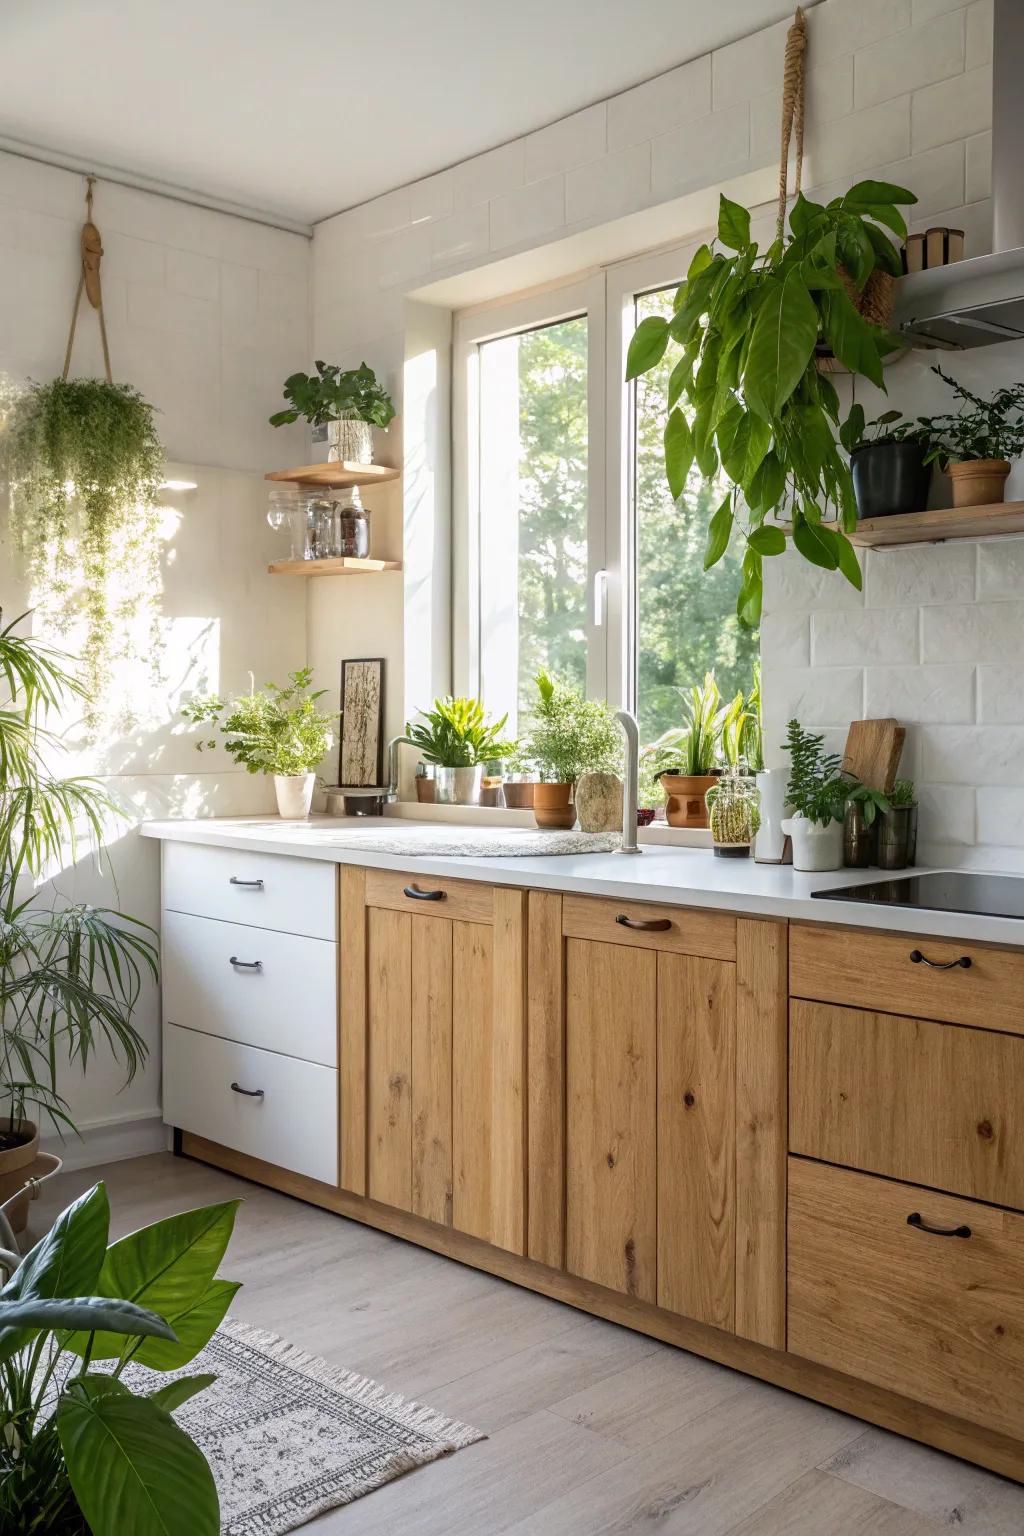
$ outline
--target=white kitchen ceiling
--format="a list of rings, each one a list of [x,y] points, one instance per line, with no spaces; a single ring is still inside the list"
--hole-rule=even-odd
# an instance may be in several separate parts
[[[539,127],[778,19],[793,9],[785,0],[410,0],[355,4],[338,0],[89,0],[4,0],[0,7],[0,142],[24,144],[53,156],[147,179],[308,224]]]

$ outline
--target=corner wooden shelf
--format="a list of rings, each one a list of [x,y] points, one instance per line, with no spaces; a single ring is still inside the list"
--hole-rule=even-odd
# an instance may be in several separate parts
[[[932,509],[908,514],[898,514],[861,521],[848,536],[854,545],[872,548],[887,548],[910,544],[935,543],[953,539],[987,537],[999,535],[1024,533],[1024,500],[972,507]]]
[[[400,478],[401,470],[389,466],[342,461],[303,466],[266,473],[266,481],[295,483],[327,489],[380,484]]]
[[[367,574],[402,570],[402,562],[367,558],[345,557],[328,557],[317,559],[273,562],[267,568],[269,573],[307,577],[320,576]]]

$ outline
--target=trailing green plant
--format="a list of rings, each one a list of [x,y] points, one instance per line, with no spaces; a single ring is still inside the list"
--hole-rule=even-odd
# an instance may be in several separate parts
[[[892,807],[891,799],[882,791],[868,786],[861,782],[848,777],[845,781],[845,801],[861,804],[864,824],[869,828],[873,825],[878,814],[889,811]]]
[[[211,724],[219,728],[227,754],[250,773],[295,776],[310,772],[319,765],[333,744],[333,725],[339,715],[319,710],[318,703],[327,690],[310,691],[312,668],[303,668],[289,674],[288,686],[282,687],[270,682],[257,691],[250,673],[250,692],[227,702],[217,694],[193,699],[182,708],[182,715],[194,725]],[[208,737],[196,742],[196,751],[214,749],[218,738]]]
[[[509,743],[500,735],[507,722],[507,714],[495,722],[488,721],[483,705],[477,699],[465,697],[443,697],[435,700],[432,710],[420,712],[422,723],[406,723],[406,738],[420,750],[424,761],[446,767],[468,767],[501,757]]]
[[[89,725],[97,725],[106,674],[116,645],[124,645],[130,621],[160,593],[159,517],[155,499],[163,478],[164,456],[155,428],[153,407],[133,388],[96,379],[56,379],[46,384],[32,384],[16,401],[8,417],[3,439],[3,469],[9,483],[11,525],[39,606],[63,633],[81,618],[85,630],[81,653]]]
[[[145,922],[110,909],[63,900],[53,883],[43,884],[50,871],[76,861],[83,843],[102,847],[105,820],[120,812],[94,779],[58,776],[52,767],[61,749],[60,738],[46,726],[47,715],[69,702],[86,700],[85,685],[68,671],[61,653],[16,631],[20,618],[0,630],[0,791],[0,1115],[0,1151],[22,1143],[30,1136],[28,1125],[47,1114],[60,1126],[74,1130],[69,1108],[57,1085],[59,1069],[66,1060],[86,1068],[98,1043],[106,1044],[131,1081],[148,1050],[132,1019],[145,979],[157,980],[155,933]]]
[[[541,669],[534,679],[538,692],[531,729],[524,745],[523,751],[553,782],[574,783],[587,771],[618,771],[622,760],[622,737],[613,713],[603,701],[588,699],[577,689]]]
[[[672,757],[672,762],[660,771],[687,776],[706,776],[714,770],[722,742],[723,729],[736,703],[723,706],[720,693],[713,672],[705,674],[702,685],[682,691],[684,725],[675,732],[665,732],[660,740],[663,753]],[[742,706],[742,694],[738,703]]]
[[[808,733],[795,718],[788,722],[785,750],[791,755],[787,799],[795,813],[823,826],[841,818],[849,787],[842,774],[840,755],[823,751],[824,735]]]
[[[932,442],[925,462],[939,460],[943,463],[996,459],[1010,460],[1024,455],[1024,382],[998,389],[988,400],[973,393],[957,380],[943,372],[940,366],[934,365],[932,370],[954,393],[961,403],[959,412],[920,419]]]
[[[916,804],[915,786],[912,780],[904,778],[896,780],[893,788],[888,797],[889,808],[894,809],[911,807]]]
[[[631,380],[659,364],[671,342],[683,349],[670,378],[664,443],[667,480],[673,497],[680,498],[693,464],[708,482],[722,469],[733,484],[708,523],[705,570],[718,562],[736,538],[744,550],[737,612],[744,625],[756,626],[761,611],[763,558],[784,553],[788,540],[783,528],[768,521],[770,515],[790,522],[795,550],[812,564],[841,572],[857,589],[862,585],[858,560],[846,533],[856,525],[856,509],[849,466],[835,439],[841,418],[840,400],[830,379],[816,367],[817,349],[827,346],[850,371],[884,389],[882,362],[895,345],[894,337],[862,316],[855,301],[876,272],[899,275],[901,262],[888,232],[902,239],[907,227],[898,206],[916,202],[912,192],[884,182],[862,181],[824,206],[798,194],[789,216],[789,231],[761,250],[752,238],[749,210],[721,196],[716,246],[700,245],[676,294],[672,317],[650,316],[640,323],[629,346],[626,375]]]
[[[295,373],[284,382],[283,393],[290,406],[272,415],[268,420],[275,427],[293,423],[301,417],[314,426],[321,426],[341,417],[352,417],[380,428],[387,428],[396,413],[390,394],[377,381],[374,370],[363,361],[358,369],[344,370],[317,360],[315,374]]]
[[[148,1372],[180,1372],[207,1346],[239,1286],[216,1275],[232,1231],[238,1200],[193,1210],[154,1223],[108,1246],[109,1202],[101,1182],[68,1207],[0,1289],[0,1530],[18,1536],[219,1536],[219,1501],[207,1458],[171,1414],[217,1379],[209,1374],[180,1375],[163,1385]],[[9,1252],[0,1256],[7,1268],[19,1256]]]

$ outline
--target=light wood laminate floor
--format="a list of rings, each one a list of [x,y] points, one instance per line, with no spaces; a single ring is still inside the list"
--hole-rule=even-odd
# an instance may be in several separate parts
[[[485,1430],[490,1439],[415,1472],[307,1527],[320,1536],[640,1536],[920,1536],[951,1528],[961,1536],[1019,1536],[1024,1530],[1024,1488],[918,1445],[384,1235],[169,1153],[60,1176],[32,1212],[37,1232],[78,1193],[102,1176],[110,1187],[114,1235],[191,1205],[241,1195],[245,1199],[223,1272],[244,1282],[232,1313]]]

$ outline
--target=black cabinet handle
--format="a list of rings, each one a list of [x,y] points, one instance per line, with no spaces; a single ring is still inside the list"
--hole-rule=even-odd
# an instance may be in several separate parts
[[[243,969],[257,971],[262,971],[262,961],[245,962],[232,955],[229,959],[229,964],[236,969]]]
[[[446,892],[441,889],[422,891],[412,886],[405,886],[402,893],[409,898],[424,901],[440,901],[445,899]]]
[[[673,924],[669,918],[653,919],[634,919],[624,914],[620,914],[615,919],[616,923],[632,930],[651,932],[659,932],[668,931]]]
[[[907,1217],[907,1224],[931,1235],[966,1239],[971,1237],[972,1233],[971,1227],[965,1224],[950,1228],[939,1227],[931,1225],[925,1222],[920,1213],[914,1212]]]
[[[243,1096],[260,1099],[262,1100],[265,1096],[264,1090],[248,1090],[243,1088],[236,1082],[232,1082],[230,1085],[232,1091]]]
[[[260,889],[264,889],[264,882],[262,879],[244,880],[233,876],[229,878],[229,883],[237,887]]]
[[[913,949],[909,955],[909,959],[916,964],[923,964],[932,969],[941,970],[948,970],[956,968],[970,969],[972,965],[972,957],[964,955],[946,962],[936,962],[923,955],[919,949]]]

